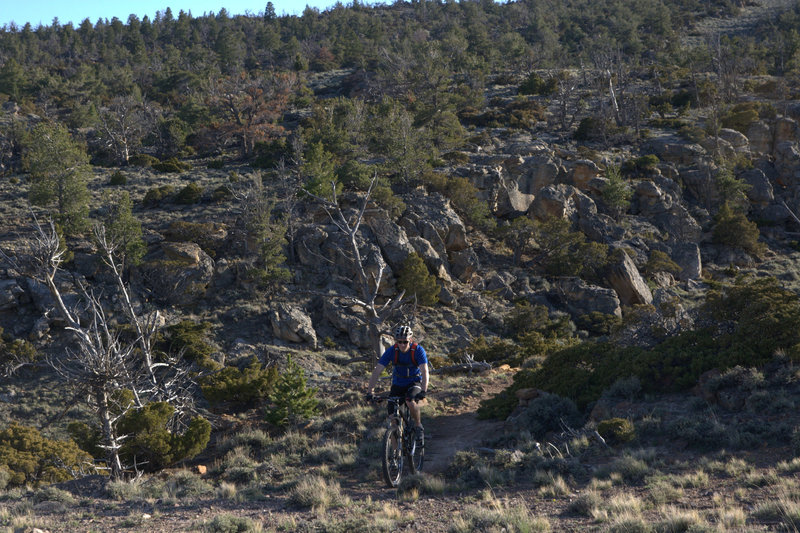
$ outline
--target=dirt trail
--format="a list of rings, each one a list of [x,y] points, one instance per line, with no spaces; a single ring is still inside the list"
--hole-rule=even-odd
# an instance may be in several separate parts
[[[479,447],[486,438],[496,434],[502,430],[503,422],[495,421],[479,420],[474,412],[438,417],[434,419],[429,419],[425,425],[426,438],[424,471],[433,474],[443,472],[451,462],[456,452],[470,448]]]
[[[476,410],[481,400],[492,397],[509,386],[512,380],[513,374],[508,372],[497,373],[491,382],[478,387],[475,395],[460,399],[450,413],[427,418],[423,409],[423,422],[425,426],[425,460],[424,471],[431,474],[442,473],[449,465],[457,452],[467,449],[480,447],[488,439],[502,432],[504,422],[493,420],[478,420]]]

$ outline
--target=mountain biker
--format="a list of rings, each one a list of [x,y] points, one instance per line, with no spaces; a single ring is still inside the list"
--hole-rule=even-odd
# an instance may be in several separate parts
[[[367,400],[372,400],[374,392],[374,388],[380,375],[389,364],[393,364],[392,385],[390,391],[390,396],[405,397],[405,401],[415,425],[416,440],[419,446],[424,445],[424,429],[421,423],[421,412],[420,407],[416,402],[425,398],[429,382],[428,363],[427,355],[423,347],[413,342],[412,329],[407,325],[399,325],[394,332],[395,344],[386,349],[380,358],[371,375],[367,388]],[[389,405],[389,415],[393,413],[392,406]]]

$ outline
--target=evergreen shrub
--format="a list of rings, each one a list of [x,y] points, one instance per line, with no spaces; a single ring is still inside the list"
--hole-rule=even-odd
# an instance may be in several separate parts
[[[610,444],[620,444],[630,442],[636,437],[634,424],[629,420],[622,418],[613,418],[600,421],[597,427],[598,433]]]
[[[183,162],[174,157],[153,164],[151,165],[153,169],[163,173],[180,173],[192,168],[191,164]]]
[[[435,305],[438,301],[438,296],[441,290],[438,284],[435,276],[430,273],[422,258],[417,253],[413,252],[407,256],[399,273],[397,285],[399,289],[406,291],[406,298],[416,297],[417,301],[420,305],[427,306]]]
[[[127,185],[127,176],[121,171],[117,170],[110,176],[109,181],[109,185],[116,186]]]
[[[199,203],[204,192],[204,188],[196,183],[191,183],[187,185],[177,193],[174,199],[174,203],[186,205]]]
[[[5,471],[6,485],[11,487],[29,484],[34,485],[54,483],[73,479],[72,472],[77,472],[92,462],[91,456],[81,449],[71,440],[55,440],[47,438],[34,428],[14,423],[0,431],[0,472]]]
[[[154,207],[158,206],[174,192],[174,187],[170,185],[163,185],[148,190],[142,201],[145,207]]]
[[[277,367],[273,365],[265,367],[254,356],[249,364],[242,369],[230,366],[208,376],[201,378],[199,382],[204,396],[212,405],[227,402],[244,406],[251,406],[266,399],[272,390],[278,377]]]
[[[318,402],[316,398],[317,388],[307,387],[307,379],[303,370],[288,355],[286,367],[279,376],[272,392],[269,396],[271,405],[267,412],[267,420],[274,425],[284,427],[310,417],[316,413]]]
[[[134,154],[129,157],[128,161],[128,165],[131,166],[143,167],[147,168],[159,163],[159,161],[157,158],[147,154]]]
[[[131,436],[124,441],[119,456],[128,464],[134,464],[134,461],[147,471],[156,471],[182,460],[194,457],[205,448],[210,438],[211,424],[202,417],[194,417],[183,434],[172,433],[167,428],[170,420],[174,413],[174,407],[165,402],[153,402],[139,409],[126,413],[118,423],[118,432]]]
[[[213,368],[219,366],[211,357],[214,352],[214,346],[208,342],[208,334],[212,326],[210,322],[196,322],[189,320],[184,320],[176,324],[164,328],[165,335],[160,344],[160,348],[164,351],[179,353],[186,359],[195,362],[202,367]]]

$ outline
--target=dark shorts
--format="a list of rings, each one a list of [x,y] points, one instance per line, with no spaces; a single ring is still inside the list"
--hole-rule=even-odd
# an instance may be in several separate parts
[[[390,391],[390,396],[404,396],[407,400],[415,397],[417,393],[421,392],[421,387],[419,382],[415,382],[408,385],[402,386],[392,384]],[[394,408],[391,403],[387,403],[387,411],[390,416],[394,413]]]

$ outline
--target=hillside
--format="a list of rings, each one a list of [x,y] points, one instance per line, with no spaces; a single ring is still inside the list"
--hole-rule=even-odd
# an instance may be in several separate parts
[[[0,527],[10,531],[582,531],[721,531],[798,530],[800,373],[800,107],[797,88],[800,10],[793,2],[532,2],[403,3],[369,8],[356,4],[284,18],[269,11],[248,17],[162,13],[156,18],[0,30],[0,372]],[[398,323],[408,323],[431,356],[431,394],[424,409],[427,463],[424,473],[386,490],[379,471],[384,408],[364,404],[363,393],[377,350]],[[454,371],[471,362],[489,362],[491,371]]]

